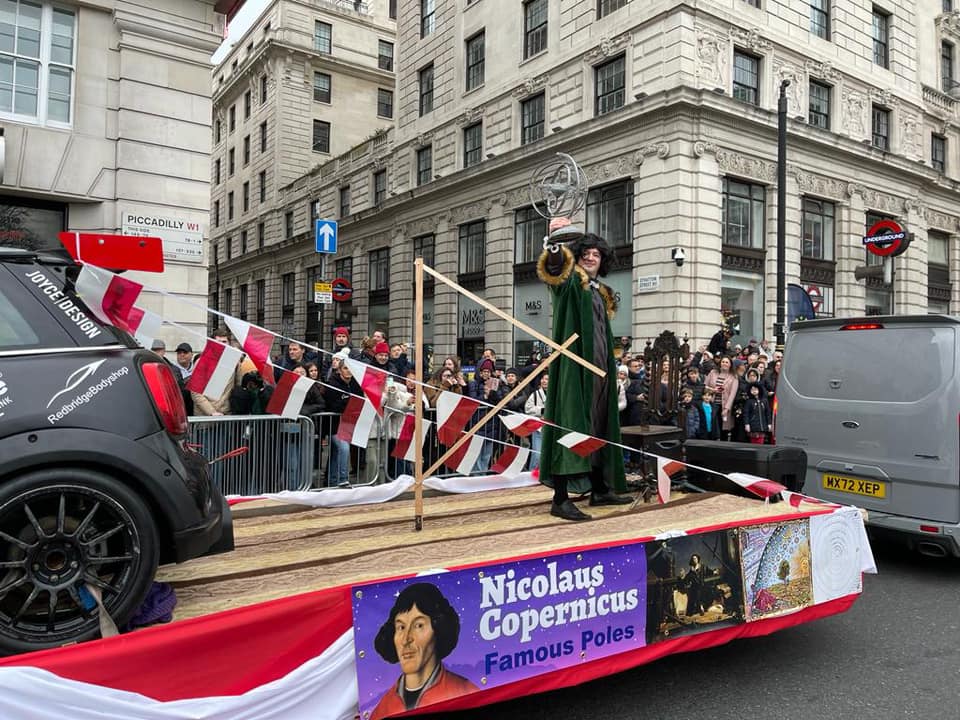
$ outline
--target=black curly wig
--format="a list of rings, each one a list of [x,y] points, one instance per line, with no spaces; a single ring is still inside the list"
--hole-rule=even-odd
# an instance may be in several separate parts
[[[590,233],[586,233],[575,241],[571,243],[569,247],[574,257],[578,262],[581,257],[582,252],[587,249],[598,249],[601,254],[601,261],[598,273],[598,277],[605,277],[616,265],[615,255],[605,240],[596,234]]]
[[[401,591],[392,608],[389,617],[379,629],[374,642],[374,647],[380,656],[389,663],[398,663],[399,659],[394,641],[396,616],[400,613],[409,611],[414,605],[423,613],[430,618],[435,637],[435,650],[437,658],[441,660],[449,655],[456,646],[459,638],[460,625],[459,616],[449,602],[435,585],[428,583],[414,583]]]

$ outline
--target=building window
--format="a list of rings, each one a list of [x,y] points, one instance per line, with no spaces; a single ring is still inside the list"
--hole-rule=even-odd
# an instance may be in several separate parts
[[[220,227],[220,201],[216,199],[213,203],[213,219],[214,227]]]
[[[949,234],[933,231],[928,231],[928,264],[946,268],[949,266]]]
[[[293,211],[287,211],[284,216],[284,235],[286,240],[292,239],[294,235],[294,215]]]
[[[623,107],[625,100],[625,57],[622,55],[595,67],[595,115],[601,115]]]
[[[228,222],[234,220],[234,192],[232,191],[227,194],[227,218]]]
[[[485,66],[485,32],[481,31],[466,41],[466,91],[470,91],[484,84]]]
[[[532,206],[515,211],[515,263],[524,263],[535,262],[542,251],[542,240],[547,234],[547,221]]]
[[[351,200],[350,187],[347,186],[339,188],[339,218],[343,219],[349,216],[350,212],[350,202]]]
[[[393,43],[379,39],[378,46],[378,68],[389,71],[393,71],[394,67],[394,47]]]
[[[586,231],[602,236],[612,247],[633,245],[633,180],[627,180],[592,189],[588,192],[586,211]]]
[[[395,20],[397,17],[397,0],[389,0],[388,5],[388,13],[390,18]]]
[[[435,237],[432,233],[427,235],[419,236],[413,238],[413,252],[415,258],[422,258],[425,265],[433,267],[435,254]]]
[[[802,256],[808,258],[833,261],[834,257],[834,223],[835,211],[833,203],[813,198],[804,198],[802,209]]]
[[[267,75],[265,74],[260,77],[260,103],[265,104],[267,100],[267,96],[268,84]]]
[[[811,126],[829,130],[830,128],[830,109],[831,87],[827,85],[814,81],[810,81],[809,86],[809,104],[808,121]]]
[[[433,107],[434,73],[434,65],[430,64],[419,71],[418,83],[419,89],[419,115],[422,116],[432,111]]]
[[[265,121],[260,124],[260,153],[266,152],[267,148],[267,122]]]
[[[393,92],[390,90],[378,88],[377,115],[384,118],[393,118]]]
[[[228,288],[224,290],[223,312],[227,315],[232,315],[233,297],[233,288]]]
[[[239,298],[238,313],[237,317],[241,320],[246,321],[248,316],[248,286],[244,284],[239,287]]]
[[[827,40],[830,40],[830,8],[829,4],[830,0],[809,0],[810,12],[810,32],[814,35]]]
[[[221,179],[221,168],[222,162],[219,158],[214,161],[214,185],[220,184]]]
[[[245,92],[243,101],[244,105],[244,119],[249,119],[251,115],[252,107],[252,92],[249,90]]]
[[[265,222],[259,222],[257,228],[257,248],[262,249],[265,245]]]
[[[874,6],[872,12],[873,63],[885,68],[889,68],[889,14]]]
[[[548,16],[548,0],[529,0],[523,5],[524,15],[524,60],[538,54],[547,48]]]
[[[889,110],[888,110],[873,104],[872,109],[872,145],[885,151],[889,151]]]
[[[352,271],[352,267],[353,259],[348,257],[337,260],[335,264],[335,274],[337,278],[343,278],[350,282],[353,280]]]
[[[370,251],[369,256],[369,289],[372,291],[383,290],[389,290],[390,276],[390,247]]]
[[[314,228],[319,217],[320,205],[320,200],[315,200],[308,203],[308,212],[310,220],[309,225],[310,231]]]
[[[226,252],[226,259],[227,261],[231,260],[233,255],[232,250],[232,237],[228,236],[224,239],[224,244]]]
[[[235,148],[230,148],[228,151],[228,176],[233,176],[235,172]]]
[[[246,166],[250,164],[251,149],[250,136],[248,135],[243,138],[243,165]]]
[[[756,57],[740,51],[734,51],[733,97],[738,100],[753,105],[759,105],[759,71],[760,59]]]
[[[435,28],[435,0],[421,0],[420,4],[421,14],[421,21],[420,25],[421,33],[421,38],[426,37],[434,32]]]
[[[215,143],[220,143],[222,138],[222,121],[218,119],[215,123],[214,140]]]
[[[417,185],[421,186],[430,182],[432,178],[432,144],[425,147],[419,148],[416,152],[417,174]]]
[[[629,0],[598,0],[597,7],[597,15],[598,19],[606,16],[625,6]]]
[[[539,140],[544,137],[545,115],[545,94],[541,93],[521,102],[521,144],[525,145]]]
[[[724,178],[722,184],[722,243],[727,245],[760,249],[764,249],[765,195],[765,188],[760,185],[751,184],[731,179]]]
[[[944,13],[953,12],[953,0],[942,0],[942,10]]]
[[[0,19],[0,113],[12,119],[30,118],[45,122],[68,124],[72,122],[72,99],[75,64],[75,51],[76,17],[74,11],[32,2],[6,0]]]
[[[463,130],[463,161],[464,169],[480,163],[482,154],[482,122],[471,125]]]
[[[265,284],[265,280],[261,279],[256,281],[256,318],[255,322],[262,327],[265,322],[266,291]]]
[[[944,92],[949,92],[955,87],[954,74],[954,44],[942,40],[940,53],[941,65],[941,76],[942,88]]]
[[[460,275],[475,273],[481,273],[485,271],[486,246],[485,229],[485,219],[464,224],[459,226],[459,266],[458,271]]]
[[[313,93],[314,102],[331,103],[331,77],[328,73],[314,72]]]
[[[325,121],[317,120],[313,120],[313,131],[312,148],[314,152],[330,153],[330,123]]]
[[[379,206],[386,200],[387,184],[387,177],[386,170],[381,170],[374,173],[372,178],[373,190],[373,204]]]
[[[332,54],[332,26],[328,23],[320,21],[315,21],[314,42],[314,49],[318,52],[328,54]]]
[[[246,253],[248,249],[248,230],[242,230],[240,234],[240,251],[241,255]]]
[[[928,313],[934,313],[949,314],[952,289],[948,262],[949,258],[949,235],[931,230],[928,233]]]
[[[931,139],[931,164],[934,169],[941,173],[945,173],[946,169],[946,139],[943,135],[932,134]]]
[[[250,201],[250,185],[249,181],[243,183],[242,190],[242,211],[245,212],[249,211]]]
[[[236,123],[236,109],[235,105],[231,105],[228,111],[228,133],[232,133],[235,131]]]
[[[262,204],[266,202],[266,195],[267,191],[266,182],[266,171],[261,171],[259,174],[259,202]]]
[[[295,302],[295,273],[286,273],[282,275],[281,284],[281,303],[284,314],[288,312],[292,313]]]

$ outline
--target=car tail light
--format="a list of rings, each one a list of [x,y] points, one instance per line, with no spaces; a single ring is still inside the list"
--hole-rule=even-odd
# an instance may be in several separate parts
[[[172,370],[166,362],[146,362],[140,368],[155,406],[167,431],[173,435],[180,436],[185,435],[188,431],[188,422],[182,394],[179,386],[173,375]]]
[[[879,323],[853,323],[844,325],[839,328],[841,330],[868,330],[883,329],[883,325]]]
[[[919,528],[922,532],[932,533],[936,534],[940,532],[940,528],[936,526],[926,525],[920,525]]]

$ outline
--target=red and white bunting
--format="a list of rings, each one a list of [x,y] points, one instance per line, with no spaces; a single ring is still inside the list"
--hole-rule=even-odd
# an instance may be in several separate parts
[[[557,442],[581,457],[586,457],[605,445],[607,441],[578,432],[571,431],[559,438]]]
[[[247,355],[257,368],[265,382],[272,385],[274,381],[273,365],[270,361],[270,352],[275,338],[274,334],[240,319],[225,316],[224,320],[227,326]]]
[[[129,320],[129,324],[136,339],[144,348],[150,348],[154,340],[158,335],[163,322],[162,318],[156,314],[135,306],[130,310]]]
[[[781,484],[765,478],[744,473],[728,473],[727,477],[739,486],[747,490],[758,497],[766,499],[783,492],[786,488]]]
[[[834,503],[805,495],[801,493],[794,492],[784,489],[781,493],[781,498],[794,508],[799,508],[801,503],[805,503],[819,505],[832,508],[838,508],[843,506]]]
[[[266,413],[288,418],[298,418],[307,393],[315,382],[310,378],[291,372],[283,371],[266,407]]]
[[[391,453],[392,457],[404,460],[411,462],[415,462],[415,457],[416,443],[414,442],[415,430],[415,416],[412,414],[407,414],[404,418],[395,447]],[[423,435],[422,440],[426,439],[431,422],[425,420],[422,422],[423,428]]]
[[[437,433],[439,441],[443,444],[449,446],[454,444],[479,406],[479,402],[471,398],[447,391],[441,391],[437,403]]]
[[[510,444],[502,447],[502,451],[496,461],[492,464],[491,469],[492,473],[501,475],[507,478],[512,478],[524,471],[531,450]]]
[[[359,447],[366,447],[375,421],[377,413],[368,399],[356,397],[350,397],[341,417],[337,437],[342,440]]]
[[[660,503],[663,504],[669,501],[671,486],[671,476],[684,468],[684,463],[661,457],[657,457],[657,478],[658,498]]]
[[[218,398],[222,396],[228,385],[233,382],[236,368],[242,359],[243,354],[241,350],[207,338],[205,346],[186,385],[187,389],[201,394],[211,398]]]
[[[453,472],[462,475],[469,475],[472,471],[478,459],[483,445],[484,439],[481,435],[473,435],[469,441],[462,444],[443,464]]]
[[[84,264],[75,282],[75,289],[78,295],[84,302],[92,313],[102,321],[128,332],[133,332],[129,320],[131,311],[143,288],[140,284],[105,270],[92,268]]]
[[[388,375],[385,371],[375,368],[367,364],[348,357],[345,361],[350,371],[379,416],[383,416],[383,396],[385,385]]]
[[[515,413],[508,413],[500,416],[501,421],[510,432],[519,437],[526,437],[541,428],[545,424],[543,420],[530,415]]]

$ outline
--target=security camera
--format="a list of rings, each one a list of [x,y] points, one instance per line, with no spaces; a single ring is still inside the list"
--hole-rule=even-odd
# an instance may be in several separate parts
[[[671,259],[676,263],[677,267],[681,267],[684,263],[685,259],[685,253],[682,247],[676,247],[671,249]]]

